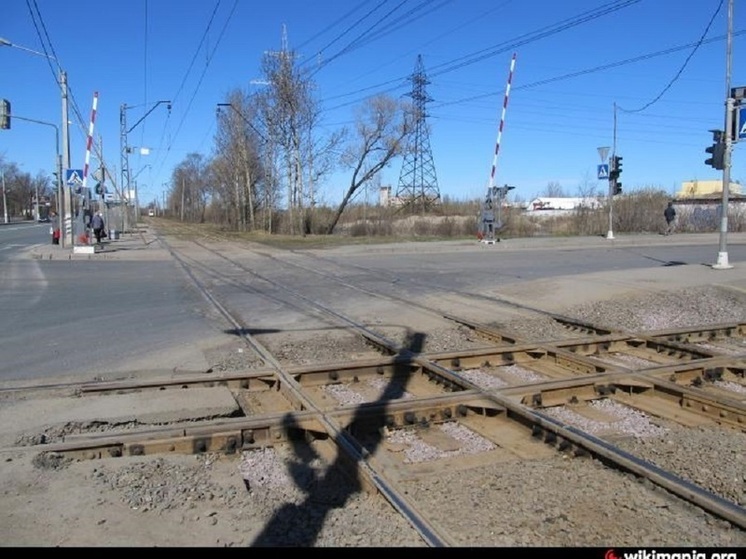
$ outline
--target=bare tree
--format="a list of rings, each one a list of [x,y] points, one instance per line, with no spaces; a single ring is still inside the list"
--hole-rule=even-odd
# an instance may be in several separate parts
[[[262,167],[262,152],[266,140],[252,121],[258,122],[256,104],[250,96],[239,90],[234,90],[228,96],[228,110],[219,112],[218,129],[215,137],[216,161],[214,168],[217,180],[216,188],[220,191],[221,197],[235,209],[236,228],[244,232],[248,228],[252,230],[256,228],[256,215],[261,198],[267,198],[258,195],[262,179],[266,174]]]
[[[332,220],[327,229],[327,234],[332,234],[347,204],[358,189],[367,183],[396,157],[403,154],[407,148],[409,135],[412,133],[415,120],[414,110],[410,104],[396,100],[384,94],[366,100],[358,112],[356,120],[356,134],[343,156],[343,164],[352,170],[349,187]]]
[[[203,222],[205,217],[205,212],[210,192],[210,186],[211,182],[209,161],[200,153],[191,153],[174,168],[171,179],[172,187],[170,194],[170,207],[175,208],[182,221]]]
[[[547,185],[544,195],[546,197],[566,197],[563,189],[559,182],[555,181],[550,181]]]
[[[314,82],[301,71],[296,63],[295,53],[284,48],[282,52],[265,54],[262,63],[262,72],[268,86],[259,96],[258,103],[259,115],[269,144],[266,159],[270,178],[268,186],[273,187],[283,181],[286,188],[287,203],[291,233],[299,232],[305,234],[309,229],[308,208],[314,206],[317,193],[316,189],[322,177],[331,170],[333,159],[331,155],[339,140],[339,134],[335,133],[323,138],[319,134],[320,117],[321,113],[318,102],[313,95]],[[275,199],[279,195],[273,189],[269,194]],[[282,172],[276,172],[277,168],[282,168]]]
[[[598,188],[598,183],[596,179],[590,173],[586,171],[581,181],[578,185],[578,196],[585,198],[596,198],[600,196]]]
[[[8,205],[3,208],[3,215],[7,214],[10,217],[26,214],[29,207],[32,190],[31,186],[31,177],[29,173],[22,172],[17,163],[6,161],[4,157],[0,153],[0,173],[2,173],[5,187],[5,195],[2,201]]]

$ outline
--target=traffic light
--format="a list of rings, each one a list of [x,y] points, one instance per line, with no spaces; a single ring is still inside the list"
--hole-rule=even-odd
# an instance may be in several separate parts
[[[613,189],[613,195],[617,195],[622,193],[622,183],[620,182],[614,181],[612,185]]]
[[[609,180],[614,181],[618,178],[622,171],[621,167],[621,163],[622,157],[614,155],[611,159],[611,163],[609,173]]]
[[[705,164],[706,164],[718,170],[723,170],[724,166],[725,144],[723,140],[723,131],[719,130],[710,130],[713,134],[713,145],[709,147],[704,151],[712,156],[705,160]]]
[[[609,178],[612,182],[618,179],[622,171],[622,157],[614,155],[611,160],[611,165],[609,173]]]
[[[510,186],[506,184],[502,187],[493,187],[493,191],[494,195],[502,199],[506,198],[508,194],[509,191],[514,189],[515,187],[514,186]]]
[[[3,98],[0,102],[0,129],[11,129],[11,106],[9,101]]]

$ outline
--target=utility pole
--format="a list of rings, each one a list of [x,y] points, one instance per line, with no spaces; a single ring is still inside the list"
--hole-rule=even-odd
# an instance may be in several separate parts
[[[126,113],[127,109],[132,108],[123,103],[120,107],[120,147],[121,167],[122,189],[123,193],[126,192],[126,196],[123,197],[123,201],[126,205],[123,212],[126,217],[129,217],[129,204],[131,189],[131,181],[129,159],[129,154],[131,149],[128,143],[128,134],[131,132],[161,104],[167,104],[167,108],[170,113],[171,107],[171,100],[162,100],[156,102],[134,125],[128,129],[127,126]],[[135,226],[139,212],[136,189],[135,191],[134,200],[135,205],[134,212]],[[127,229],[128,222],[125,222],[124,229]]]
[[[2,181],[3,206],[4,210],[4,223],[8,224],[9,220],[7,206],[6,187],[4,170],[0,169],[0,177]]]
[[[185,193],[185,180],[182,176],[181,200],[180,216],[180,220],[183,222],[184,220],[184,215]]]
[[[57,226],[60,233],[60,237],[61,243],[64,238],[62,234],[63,229],[62,206],[63,185],[62,170],[62,155],[60,152],[60,135],[58,127],[55,124],[19,116],[15,114],[14,118],[20,120],[52,127],[55,131],[55,144],[57,175]],[[39,216],[38,211],[38,185],[36,185],[37,213],[37,221]]]
[[[726,92],[725,131],[725,149],[723,155],[722,194],[721,221],[717,262],[713,265],[713,269],[727,269],[732,268],[728,261],[727,242],[729,194],[731,163],[731,152],[732,146],[734,101],[731,90],[732,31],[733,11],[733,0],[728,1],[728,22],[726,56]]]
[[[35,195],[35,221],[38,223],[40,217],[39,206],[39,198],[38,181],[34,179]]]
[[[67,73],[60,69],[60,82],[62,101],[62,175],[59,180],[64,181],[68,170],[71,167],[69,133],[69,111],[68,94]],[[72,195],[70,187],[66,186],[63,189],[63,198],[60,202],[60,219],[64,224],[64,228],[61,228],[61,241],[63,247],[67,245],[72,247],[74,243],[72,203]]]
[[[61,239],[63,247],[68,242],[72,243],[72,218],[70,188],[65,188],[64,197],[59,195],[64,180],[63,171],[70,168],[69,125],[67,73],[61,67],[56,57],[15,44],[4,38],[0,38],[0,46],[10,46],[46,58],[55,62],[58,69],[62,103],[62,126],[63,152],[59,158],[60,164],[58,180],[58,213],[60,221]],[[67,212],[63,221],[63,207]]]
[[[608,193],[609,215],[609,224],[606,238],[610,240],[614,240],[613,229],[613,210],[614,188],[613,182],[611,178],[611,172],[609,178]],[[616,101],[613,104],[613,131],[612,154],[612,161],[616,153],[617,123],[617,110]]]

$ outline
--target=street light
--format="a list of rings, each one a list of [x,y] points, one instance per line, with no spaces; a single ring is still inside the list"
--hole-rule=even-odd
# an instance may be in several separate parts
[[[243,113],[236,108],[233,104],[229,103],[218,103],[217,106],[218,115],[220,112],[220,107],[229,107],[240,116],[243,121],[249,126],[250,126],[255,133],[261,138],[264,143],[268,143],[266,137],[258,130],[254,126],[243,114]]]
[[[6,187],[4,170],[0,168],[0,180],[2,184],[2,194],[4,213],[4,222],[6,225],[9,221],[7,206]]]
[[[269,143],[267,139],[244,115],[244,114],[231,103],[217,103],[217,114],[220,115],[221,107],[229,107],[254,131],[261,139],[263,143],[266,147]],[[268,186],[270,182],[269,166],[270,156],[269,151],[265,149],[267,153],[267,165],[264,165],[265,169],[265,175]],[[236,197],[240,205],[241,202],[241,198],[237,190]],[[243,217],[241,217],[239,222],[242,227],[245,225]],[[265,190],[265,196],[268,196],[269,185]],[[254,217],[252,213],[252,228],[254,224]],[[243,211],[239,214],[243,216]],[[238,185],[236,185],[236,189],[238,189]]]
[[[67,74],[61,67],[56,57],[25,47],[15,44],[4,38],[0,38],[0,46],[6,46],[11,47],[31,53],[48,59],[54,61],[57,66],[59,77],[58,84],[60,88],[62,101],[62,156],[58,158],[60,167],[58,173],[58,214],[60,221],[60,227],[62,230],[63,218],[62,213],[65,206],[63,197],[61,196],[63,175],[63,171],[70,168],[69,124]],[[73,242],[72,235],[72,208],[65,208],[69,214],[70,224],[69,239],[71,243]],[[61,235],[63,247],[68,238],[67,234]],[[59,155],[59,146],[57,151]]]
[[[52,127],[55,129],[56,148],[57,184],[57,211],[58,227],[61,232],[62,229],[61,203],[62,199],[62,157],[60,153],[59,138],[59,128],[54,124],[29,118],[21,117],[15,114],[12,118]],[[38,190],[37,188],[36,199],[36,204],[37,222],[39,217],[38,208]]]

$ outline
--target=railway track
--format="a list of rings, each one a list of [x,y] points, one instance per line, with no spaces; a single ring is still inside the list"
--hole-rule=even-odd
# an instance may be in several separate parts
[[[686,427],[709,426],[742,434],[746,428],[746,322],[635,333],[619,332],[503,299],[465,292],[456,294],[466,306],[490,304],[509,313],[545,316],[567,335],[538,343],[521,339],[512,332],[450,313],[408,297],[395,296],[360,278],[362,270],[295,253],[286,259],[254,250],[230,257],[197,240],[189,253],[174,245],[168,248],[195,286],[264,365],[255,369],[221,374],[212,372],[180,378],[98,382],[68,387],[82,398],[109,397],[157,391],[204,389],[229,390],[237,405],[230,417],[210,418],[186,424],[139,426],[124,430],[83,433],[28,448],[81,460],[180,453],[242,453],[280,445],[313,444],[369,492],[384,497],[429,546],[459,545],[453,529],[421,507],[406,488],[410,482],[452,467],[455,461],[478,465],[501,460],[560,455],[579,460],[590,455],[615,470],[636,475],[742,530],[746,528],[746,511],[738,504],[620,448],[615,442],[626,434],[615,428],[615,414],[620,409]],[[305,365],[284,363],[271,348],[274,330],[255,320],[249,308],[260,300],[259,308],[271,307],[286,323],[301,324],[304,332],[330,332],[363,340],[371,351],[355,359],[328,360]],[[407,318],[417,315],[415,328],[374,324],[341,310],[341,298],[362,298],[407,309]],[[432,329],[464,330],[480,341],[475,348],[428,352],[425,344]],[[406,452],[414,438],[427,440],[433,459],[416,461]],[[323,298],[332,283],[333,299]],[[271,259],[272,267],[258,264]]]

